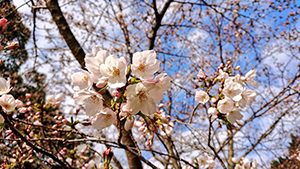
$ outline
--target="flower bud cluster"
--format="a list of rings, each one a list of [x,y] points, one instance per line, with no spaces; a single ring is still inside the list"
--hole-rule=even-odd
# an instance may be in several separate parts
[[[170,116],[166,116],[165,112],[162,109],[163,106],[160,105],[158,111],[152,116],[147,116],[146,118],[139,121],[135,121],[133,125],[139,129],[137,130],[143,134],[140,137],[140,139],[146,138],[145,146],[151,147],[153,143],[154,136],[155,132],[157,134],[160,129],[160,135],[164,137],[167,137],[175,133],[174,128],[174,123],[169,119],[171,118]]]
[[[235,168],[233,169],[257,169],[258,167],[258,163],[256,161],[250,162],[249,159],[242,157],[239,163],[237,162],[239,161],[235,158],[232,159],[233,162],[236,163]]]

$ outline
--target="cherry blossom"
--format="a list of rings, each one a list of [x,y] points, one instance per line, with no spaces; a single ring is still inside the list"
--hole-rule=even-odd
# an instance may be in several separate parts
[[[257,82],[253,79],[257,76],[256,75],[257,70],[255,69],[254,69],[250,70],[250,71],[246,73],[245,77],[242,77],[242,80],[246,81],[248,83],[252,86],[254,87],[258,87],[259,86],[258,82]]]
[[[10,84],[10,79],[6,80],[4,78],[0,77],[0,95],[6,94],[10,92],[11,89]]]
[[[226,81],[224,85],[225,86],[223,90],[224,95],[234,100],[234,101],[238,101],[242,99],[242,96],[241,95],[244,89],[242,85],[239,83],[231,81]]]
[[[225,114],[226,114],[231,111],[232,111],[233,107],[234,107],[234,103],[229,97],[225,97],[225,98],[219,101],[217,105],[218,110],[222,113]]]
[[[130,110],[130,113],[134,115],[141,111],[142,113],[150,115],[150,114],[155,113],[156,109],[155,101],[156,93],[152,89],[151,93],[146,86],[142,83],[137,83],[139,84],[129,85],[127,88],[127,105]]]
[[[92,119],[92,123],[93,127],[100,130],[104,128],[108,127],[112,124],[113,124],[116,118],[115,112],[114,112],[110,109],[108,108],[103,109],[101,112],[100,112],[96,114],[94,118]]]
[[[90,88],[91,86],[92,88],[93,83],[91,78],[91,74],[90,73],[86,71],[84,71],[75,73],[71,76],[72,82],[72,83],[74,86],[74,90],[77,91]]]
[[[109,55],[105,61],[105,64],[101,64],[100,68],[102,75],[108,78],[108,86],[112,88],[119,88],[125,86],[126,82],[126,74],[127,68],[126,64],[123,59],[119,58],[118,60],[115,56],[111,55],[110,56]]]
[[[86,67],[91,74],[92,80],[95,84],[98,80],[98,79],[102,77],[102,74],[100,68],[101,65],[104,64],[104,63],[106,59],[109,55],[109,53],[105,50],[101,50],[101,47],[97,46],[94,46],[92,50],[94,52],[91,54],[87,54],[85,58],[85,63]]]
[[[207,155],[203,155],[199,157],[198,156],[197,160],[199,167],[208,168],[210,169],[214,167],[215,163],[214,159],[212,158],[214,157],[208,157]]]
[[[195,100],[197,103],[201,103],[204,104],[209,100],[209,96],[206,92],[202,90],[198,90],[195,95]]]
[[[156,55],[155,51],[151,50],[147,50],[142,52],[137,52],[133,54],[133,63],[131,67],[132,71],[138,78],[143,79],[152,79],[154,75],[154,73],[158,71],[160,62],[156,59]]]
[[[81,105],[85,105],[86,113],[89,116],[93,116],[101,110],[103,109],[103,106],[102,95],[94,91],[90,90],[82,90],[80,91],[75,93],[73,97],[76,103],[77,104]]]
[[[4,94],[6,95],[2,95],[0,98],[0,104],[2,107],[4,111],[9,112],[13,111],[17,104],[14,97],[13,96],[9,94],[8,95]]]
[[[255,91],[253,90],[247,90],[243,91],[242,95],[241,93],[242,98],[239,102],[239,106],[243,107],[242,108],[246,107],[246,105],[251,105],[254,100],[255,102],[256,95],[257,95]]]
[[[208,114],[211,115],[217,115],[217,109],[215,107],[211,107],[209,108],[208,109]]]
[[[164,73],[161,73],[154,78],[156,79],[148,80],[143,81],[143,84],[150,90],[156,91],[156,93],[155,102],[157,103],[163,99],[163,92],[169,89],[171,86],[170,78],[165,76],[168,74]]]
[[[227,118],[229,122],[233,123],[237,120],[240,120],[244,117],[243,116],[240,112],[241,110],[237,108],[234,108],[233,110],[228,113],[227,114]]]

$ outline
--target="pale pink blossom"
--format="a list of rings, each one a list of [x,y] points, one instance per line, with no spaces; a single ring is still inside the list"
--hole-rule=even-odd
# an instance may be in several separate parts
[[[75,93],[73,97],[76,103],[76,104],[83,105],[84,105],[86,110],[86,114],[89,116],[93,116],[101,110],[103,109],[103,106],[102,95],[94,91],[90,90],[82,90],[80,91]]]
[[[101,65],[104,64],[104,63],[106,59],[109,55],[109,54],[106,50],[102,50],[100,46],[94,46],[92,50],[94,52],[91,54],[87,54],[85,58],[85,63],[86,67],[91,74],[92,80],[95,83],[97,83],[100,77],[101,79],[102,75],[100,68]]]
[[[154,90],[149,91],[147,87],[142,83],[138,83],[138,84],[129,85],[127,88],[127,105],[130,110],[130,113],[134,115],[138,113],[140,111],[145,114],[147,114],[149,115],[156,112],[156,109],[155,100],[159,100],[155,97],[159,96],[157,94]]]
[[[141,79],[152,79],[155,73],[159,70],[159,66],[160,62],[156,59],[156,55],[155,51],[151,50],[146,50],[146,51],[134,53],[133,56],[133,63],[131,67],[132,71],[135,75],[136,76]]]
[[[14,97],[13,96],[9,94],[8,95],[4,94],[6,95],[2,95],[0,98],[0,104],[2,107],[4,111],[9,112],[13,111],[17,104]]]
[[[239,106],[243,107],[242,108],[246,107],[246,105],[251,105],[255,100],[257,94],[256,93],[254,90],[245,90],[244,92],[243,90],[242,97],[242,98],[239,102]]]
[[[202,90],[198,90],[195,95],[195,100],[197,103],[201,103],[204,104],[209,100],[209,96],[206,92]]]
[[[147,80],[143,81],[143,83],[149,91],[155,91],[155,96],[156,94],[155,101],[157,103],[163,99],[163,97],[164,91],[168,90],[171,86],[170,78],[166,76],[168,74],[164,73],[161,73],[154,78],[156,79]]]
[[[250,70],[250,71],[246,73],[245,77],[244,77],[241,79],[248,83],[252,86],[254,87],[258,87],[259,86],[258,82],[257,82],[253,79],[257,76],[256,75],[257,70],[255,69],[254,69]]]
[[[222,113],[225,114],[229,113],[234,107],[234,103],[230,98],[226,97],[224,99],[220,100],[219,101],[217,105],[218,110]]]
[[[91,74],[89,72],[85,71],[81,71],[81,72],[74,73],[71,77],[73,86],[74,86],[74,90],[77,91],[85,89],[91,88],[93,84],[91,77]]]
[[[234,100],[234,101],[238,101],[242,99],[242,96],[241,95],[244,90],[244,88],[240,83],[231,81],[225,81],[224,87],[223,91],[224,95]]]
[[[217,109],[214,107],[210,107],[208,110],[208,114],[211,115],[217,115]]]
[[[244,117],[243,116],[240,112],[241,110],[237,108],[234,108],[233,110],[228,113],[227,114],[227,118],[229,122],[233,123],[237,120],[240,120]]]
[[[10,92],[11,89],[10,84],[10,79],[6,80],[4,78],[0,77],[0,95],[6,94]]]
[[[100,130],[104,128],[108,127],[112,124],[114,123],[116,117],[115,112],[114,113],[111,109],[107,108],[106,108],[101,111],[101,112],[96,114],[95,116],[96,117],[92,119],[92,123],[93,127]]]
[[[119,58],[118,60],[114,55],[109,55],[105,61],[105,64],[101,64],[100,68],[102,75],[108,78],[108,86],[112,88],[119,88],[125,86],[126,82],[126,72],[127,70],[126,63],[124,63],[124,59]]]

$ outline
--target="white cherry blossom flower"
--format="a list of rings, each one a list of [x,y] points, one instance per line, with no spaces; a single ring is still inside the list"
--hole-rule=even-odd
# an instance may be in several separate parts
[[[217,109],[214,107],[210,107],[208,110],[208,114],[211,115],[217,115]]]
[[[2,95],[0,98],[0,104],[2,107],[4,111],[9,112],[13,111],[17,104],[14,97],[13,96],[9,94],[8,95],[4,94],[6,95]]]
[[[209,96],[206,92],[202,90],[198,90],[195,95],[195,100],[197,103],[201,103],[204,104],[209,100]]]
[[[164,91],[168,90],[171,86],[170,78],[166,76],[168,74],[164,73],[161,73],[154,78],[156,79],[147,80],[143,81],[143,84],[147,87],[149,91],[151,90],[156,91],[155,94],[156,92],[155,102],[157,103],[163,99],[163,97]]]
[[[214,167],[215,163],[213,159],[213,157],[208,157],[207,155],[203,155],[197,158],[197,160],[198,164],[201,169],[201,167],[205,168],[209,168],[210,169]]]
[[[108,86],[112,88],[117,88],[125,86],[126,82],[126,69],[127,71],[126,63],[124,63],[124,59],[119,58],[118,60],[114,55],[109,55],[105,61],[105,64],[102,64],[100,67],[101,72],[103,76],[108,77]]]
[[[76,92],[73,97],[75,101],[75,103],[80,105],[84,105],[86,110],[86,114],[91,117],[92,116],[93,116],[101,110],[103,109],[103,106],[102,95],[94,91],[90,90],[83,90]]]
[[[228,73],[224,72],[221,68],[219,71],[219,75],[218,75],[217,79],[222,80],[223,79],[227,79],[229,77]]]
[[[46,102],[50,104],[55,104],[56,101],[54,95],[50,95],[46,97]]]
[[[58,102],[63,102],[65,99],[65,97],[63,93],[60,93],[55,96],[55,101]]]
[[[152,79],[154,75],[154,73],[158,71],[160,62],[156,59],[156,55],[155,51],[151,50],[146,50],[146,51],[134,53],[133,56],[133,63],[131,67],[132,71],[138,78],[143,79]]]
[[[245,105],[251,105],[255,99],[257,94],[256,93],[254,90],[247,90],[243,91],[242,95],[241,93],[242,98],[239,102],[239,106],[241,106],[243,108],[247,106]]]
[[[237,120],[240,120],[244,117],[243,116],[240,112],[241,110],[237,108],[234,108],[233,110],[228,113],[227,114],[227,118],[229,122],[233,123]]]
[[[86,71],[84,71],[75,73],[71,76],[72,82],[72,83],[74,86],[74,90],[77,91],[90,88],[91,86],[92,88],[93,83],[91,78],[91,74],[90,73]]]
[[[219,101],[217,105],[218,110],[222,113],[225,114],[229,113],[234,107],[234,102],[229,97],[225,97],[225,98]]]
[[[10,79],[6,80],[4,78],[0,77],[0,95],[6,94],[10,92],[11,89],[10,84]]]
[[[104,64],[104,63],[106,59],[109,55],[109,53],[105,50],[101,50],[101,47],[97,46],[96,46],[91,50],[93,50],[93,54],[87,54],[85,58],[85,63],[86,67],[91,74],[92,79],[94,83],[97,83],[98,79],[102,77],[102,74],[100,68],[101,65]]]
[[[96,114],[94,118],[92,119],[92,123],[93,127],[100,130],[104,128],[108,127],[115,122],[116,117],[115,112],[114,113],[111,109],[107,108],[106,108],[101,111],[101,112]]]
[[[225,81],[224,87],[223,91],[224,95],[234,100],[234,101],[238,101],[242,99],[242,96],[241,95],[244,90],[244,88],[240,83],[231,81]]]
[[[258,87],[259,86],[258,82],[257,82],[253,79],[257,76],[256,75],[257,70],[255,69],[254,69],[250,70],[250,71],[246,73],[245,77],[242,78],[242,80],[244,80],[252,86],[254,87]]]
[[[147,114],[149,115],[156,112],[156,108],[155,101],[156,94],[154,90],[150,91],[148,89],[143,83],[139,83],[137,84],[129,85],[127,88],[127,105],[130,110],[130,113],[134,115],[138,113],[140,111],[145,114]]]

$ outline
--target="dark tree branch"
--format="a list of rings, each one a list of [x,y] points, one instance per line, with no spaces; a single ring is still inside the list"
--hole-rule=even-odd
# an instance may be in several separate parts
[[[52,16],[52,17],[58,28],[60,33],[63,37],[70,49],[72,53],[83,69],[85,69],[84,59],[85,57],[85,53],[81,46],[75,37],[70,28],[60,8],[57,0],[45,0],[46,4],[46,5]]]

